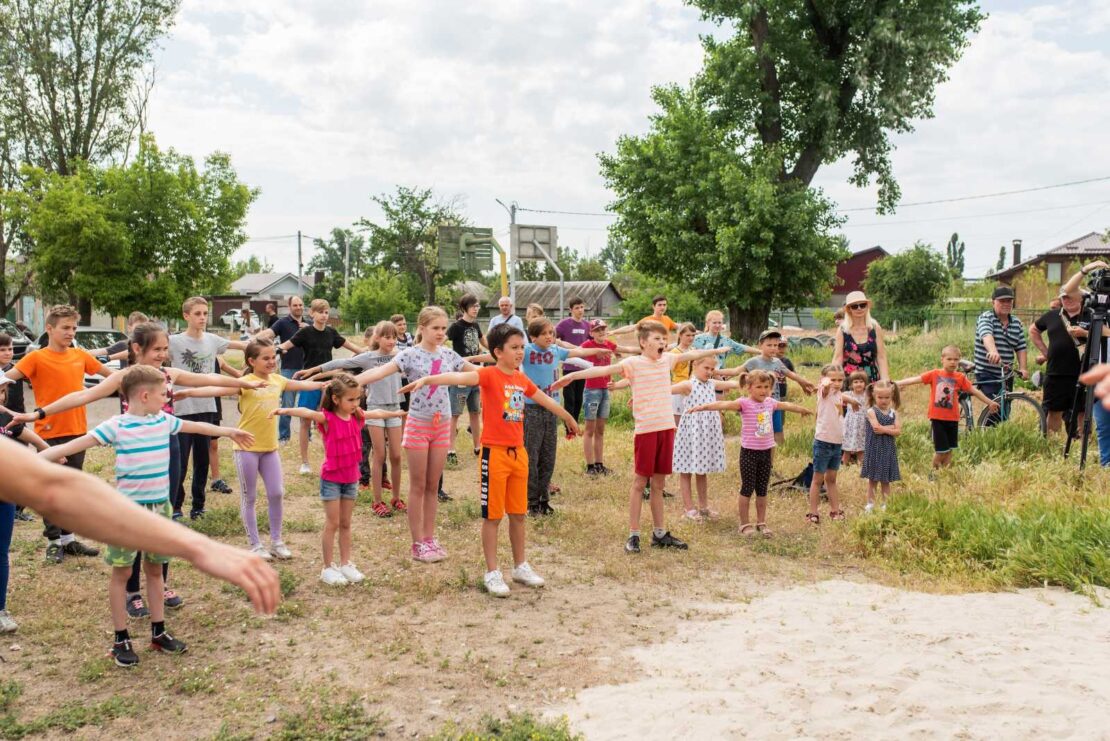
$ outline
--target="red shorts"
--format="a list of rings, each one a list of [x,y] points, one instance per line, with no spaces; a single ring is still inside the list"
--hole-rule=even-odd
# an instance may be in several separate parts
[[[655,475],[668,475],[672,473],[673,451],[676,430],[672,429],[636,434],[634,438],[634,471],[636,475],[648,477]]]

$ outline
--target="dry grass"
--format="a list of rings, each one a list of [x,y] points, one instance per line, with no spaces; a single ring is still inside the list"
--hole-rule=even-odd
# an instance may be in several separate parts
[[[105,717],[79,717],[84,737],[132,737],[152,731],[174,738],[331,737],[460,735],[458,728],[489,729],[511,713],[537,711],[586,687],[628,676],[623,649],[669,636],[678,620],[713,619],[702,603],[748,600],[774,587],[835,577],[873,580],[914,589],[953,591],[1004,584],[973,569],[928,570],[864,545],[856,526],[865,491],[855,468],[842,473],[848,522],[806,525],[801,493],[771,494],[769,522],[777,534],[772,540],[743,540],[736,535],[737,438],[728,439],[729,472],[711,478],[710,498],[722,519],[701,526],[680,522],[678,499],[666,499],[668,525],[691,544],[689,552],[624,555],[632,437],[618,425],[610,431],[607,462],[622,475],[596,482],[582,474],[580,443],[560,441],[556,479],[564,491],[553,500],[557,516],[528,523],[529,560],[550,582],[544,591],[515,589],[510,600],[496,601],[482,593],[475,464],[464,456],[460,470],[447,472],[446,488],[457,497],[439,513],[440,537],[452,557],[439,565],[419,565],[408,559],[408,529],[402,517],[380,520],[371,515],[366,499],[356,511],[354,560],[368,577],[363,585],[331,590],[319,583],[320,560],[317,529],[322,521],[315,478],[297,476],[295,451],[284,449],[290,545],[297,558],[280,566],[286,600],[275,619],[255,617],[238,592],[201,576],[185,564],[173,564],[172,583],[189,603],[169,618],[169,627],[191,647],[185,657],[172,658],[141,651],[142,664],[131,672],[120,671],[103,659],[111,637],[106,605],[106,568],[99,559],[68,559],[60,566],[45,565],[39,526],[17,525],[10,609],[22,625],[19,634],[0,645],[5,678],[16,682],[22,693],[0,706],[0,717],[26,725],[64,710],[66,698],[112,709]],[[922,416],[924,395],[920,388],[911,391],[905,413],[915,421],[902,445],[905,480],[894,494],[1016,508],[1031,498],[1070,504],[1081,510],[1105,505],[1110,475],[1092,469],[1082,477],[1047,445],[1007,453],[985,439],[937,482],[927,479],[928,448]],[[808,462],[813,424],[789,417],[787,442],[775,462],[779,472],[795,474]],[[235,497],[211,494],[211,532],[231,543],[246,543],[233,524]],[[91,454],[89,469],[110,473],[111,453],[99,449]],[[947,338],[914,339],[911,357],[931,352]],[[132,635],[144,638],[149,624],[135,620]],[[0,734],[15,735],[19,728],[9,723]],[[228,451],[223,452],[225,471],[232,471]],[[509,563],[505,536],[501,562]],[[464,431],[458,449],[470,448]]]

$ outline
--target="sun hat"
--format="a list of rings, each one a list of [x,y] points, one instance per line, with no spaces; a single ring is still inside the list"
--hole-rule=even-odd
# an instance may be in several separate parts
[[[871,302],[866,296],[864,292],[859,290],[850,292],[845,298],[844,303],[845,307],[861,302],[866,303],[870,306]]]

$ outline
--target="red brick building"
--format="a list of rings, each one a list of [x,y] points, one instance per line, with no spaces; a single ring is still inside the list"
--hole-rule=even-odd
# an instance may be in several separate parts
[[[847,294],[853,291],[862,290],[868,268],[871,263],[889,255],[881,246],[875,246],[855,253],[848,258],[838,263],[836,271],[837,281],[833,288],[833,292],[827,304],[831,307],[842,307]]]

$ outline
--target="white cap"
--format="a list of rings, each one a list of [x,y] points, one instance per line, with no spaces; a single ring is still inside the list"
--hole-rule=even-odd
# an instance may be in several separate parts
[[[9,378],[5,375],[0,374],[0,387],[1,387],[9,383],[15,383],[14,379]]]

